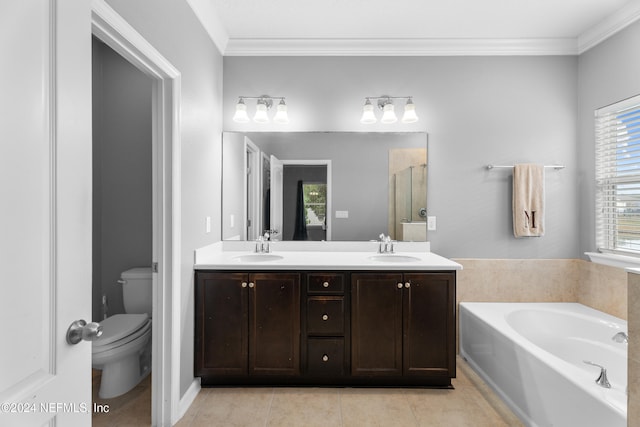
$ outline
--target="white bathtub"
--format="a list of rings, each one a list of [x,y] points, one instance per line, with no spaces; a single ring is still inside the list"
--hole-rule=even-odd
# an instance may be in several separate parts
[[[626,427],[627,401],[627,344],[614,342],[611,338],[619,331],[627,332],[627,322],[577,303],[460,303],[460,352],[473,368],[501,397],[527,426],[584,427]],[[599,368],[584,364],[584,359],[606,367],[611,388],[604,388],[594,383],[600,372]]]

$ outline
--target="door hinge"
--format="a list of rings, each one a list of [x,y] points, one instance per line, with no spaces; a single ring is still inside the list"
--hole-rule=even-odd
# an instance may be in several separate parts
[[[157,273],[158,271],[158,262],[152,262],[152,271],[153,273]]]

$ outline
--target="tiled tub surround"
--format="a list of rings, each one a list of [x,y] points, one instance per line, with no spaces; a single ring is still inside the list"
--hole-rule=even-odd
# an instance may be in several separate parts
[[[640,425],[640,270],[637,269],[632,272],[628,273],[628,336],[629,334],[628,361],[628,426],[635,426]]]
[[[579,259],[528,259],[524,260],[506,259],[453,259],[464,267],[457,275],[457,301],[476,302],[577,302],[614,316],[627,320],[627,274],[624,269],[602,265]]]

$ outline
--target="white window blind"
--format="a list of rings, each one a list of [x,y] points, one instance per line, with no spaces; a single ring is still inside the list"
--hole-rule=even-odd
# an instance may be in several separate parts
[[[602,251],[640,254],[640,96],[636,96],[596,111],[596,236],[598,248]]]

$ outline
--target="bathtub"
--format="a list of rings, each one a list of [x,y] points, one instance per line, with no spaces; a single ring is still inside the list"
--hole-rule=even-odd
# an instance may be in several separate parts
[[[460,354],[471,366],[496,392],[527,426],[585,427],[589,426],[626,427],[627,399],[627,344],[614,342],[611,338],[618,332],[627,332],[627,322],[577,303],[459,303]],[[606,366],[611,389],[604,388],[594,383],[600,372],[599,368],[584,364],[585,360]]]

